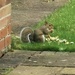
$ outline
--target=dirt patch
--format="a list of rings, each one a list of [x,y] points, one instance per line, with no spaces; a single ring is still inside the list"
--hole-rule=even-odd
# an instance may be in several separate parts
[[[49,2],[46,0],[12,0],[12,29],[15,34],[19,34],[20,31],[23,27],[28,26],[32,27],[33,26],[37,23],[42,19],[47,16],[47,15],[51,13],[62,6],[67,2],[69,1],[67,0],[53,0],[55,1],[50,0]]]

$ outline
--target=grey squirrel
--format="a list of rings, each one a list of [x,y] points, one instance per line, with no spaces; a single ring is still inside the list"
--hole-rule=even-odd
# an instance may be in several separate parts
[[[47,24],[49,23],[45,22],[45,25],[44,25],[38,29],[32,30],[32,28],[28,27],[23,28],[20,33],[20,38],[23,43],[27,43],[30,42],[28,43],[33,42],[45,42],[46,35],[48,37],[49,37],[49,33],[52,33],[53,31],[53,25],[51,24]]]

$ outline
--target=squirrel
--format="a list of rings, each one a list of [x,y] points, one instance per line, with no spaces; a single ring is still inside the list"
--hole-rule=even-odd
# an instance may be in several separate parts
[[[21,30],[20,35],[20,40],[24,43],[38,42],[45,42],[45,38],[48,37],[50,37],[49,33],[52,33],[53,31],[53,25],[51,24],[47,24],[49,23],[45,22],[45,25],[42,26],[38,29],[33,30],[33,29],[29,27],[25,27]]]

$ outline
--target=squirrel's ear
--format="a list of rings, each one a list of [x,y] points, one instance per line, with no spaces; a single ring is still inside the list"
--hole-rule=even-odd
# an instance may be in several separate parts
[[[53,24],[49,24],[49,26],[53,26]]]
[[[49,22],[45,21],[45,25],[48,25],[48,23]]]

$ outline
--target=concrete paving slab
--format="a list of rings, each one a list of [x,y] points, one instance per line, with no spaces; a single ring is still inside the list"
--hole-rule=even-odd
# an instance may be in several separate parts
[[[60,73],[60,75],[75,75],[75,68],[64,68]]]
[[[58,56],[55,62],[56,63],[52,65],[55,66],[61,67],[59,66],[66,67],[74,67],[75,66],[74,62],[75,62],[75,60],[74,60],[70,57],[63,56],[63,58],[61,55],[59,58]]]
[[[51,56],[55,55],[56,52],[44,51],[40,53],[39,56]]]
[[[9,52],[2,58],[8,58],[12,57],[11,58],[17,57],[21,57],[24,56],[22,57],[27,56],[28,57],[35,54],[36,53],[40,52],[41,51],[35,52],[37,51],[31,51],[19,50],[14,50],[14,52]]]
[[[53,55],[56,56],[54,55],[58,56],[56,55],[61,56],[69,56],[69,52],[52,52],[48,51],[44,51],[40,54],[43,55],[47,55],[45,56],[51,55]]]
[[[41,51],[35,52],[37,51],[25,51],[21,50],[23,51],[19,50],[15,50],[14,52],[8,52],[4,57],[0,59],[0,67],[3,68],[11,67],[15,67],[22,63],[22,62],[27,60],[33,56],[33,55],[37,53],[37,54]]]
[[[75,52],[69,52],[69,56],[71,57],[72,55],[72,57],[75,56]]]
[[[14,52],[9,52],[5,54],[5,56],[0,59],[0,75],[4,75],[6,73],[7,69],[14,68],[21,64],[22,62],[27,60],[27,59],[31,57],[35,54],[37,53],[37,54],[41,51],[35,52],[37,51],[30,51],[18,50],[14,50]]]
[[[70,58],[70,53],[66,52],[62,53],[64,52],[55,52],[57,53],[53,52],[43,52],[41,53],[35,54],[34,56],[27,60],[22,63],[22,65],[33,65],[37,66],[35,65],[41,66],[39,65],[44,66],[53,66],[53,67],[57,66],[62,67],[60,66],[67,67],[74,67],[75,65],[75,60],[74,56],[71,56]]]
[[[8,74],[9,75],[54,75],[58,73],[58,71],[59,73],[62,68],[52,67],[48,67],[36,66],[37,67],[33,66],[35,67],[31,66],[18,66],[18,67]]]
[[[61,56],[63,56],[68,57],[70,52],[56,52],[56,55]]]
[[[75,56],[74,58],[75,54],[74,52],[72,56],[72,53],[63,52],[65,53],[61,52],[52,52],[46,51],[48,52],[44,51],[45,52],[39,51],[14,51],[16,52],[11,52],[6,54],[3,58],[0,59],[0,67],[1,69],[8,68],[14,68],[18,66],[18,65],[25,66],[38,66],[53,67],[75,67]]]
[[[55,63],[55,59],[51,56],[42,56],[41,54],[37,54],[39,55],[36,55],[29,59],[25,61],[24,61],[22,65],[33,65],[37,66],[36,65],[40,66],[44,66],[51,65],[49,66],[53,65],[54,61]]]
[[[64,54],[60,55],[61,53],[59,52],[55,54],[58,54],[58,57],[59,55],[61,56],[59,57],[58,58],[56,62],[57,63],[53,65],[56,66],[61,66],[66,67],[64,66],[69,67],[75,67],[75,56],[74,58],[75,54],[75,53],[72,53],[68,52],[70,53],[66,52],[68,53],[63,53]]]

